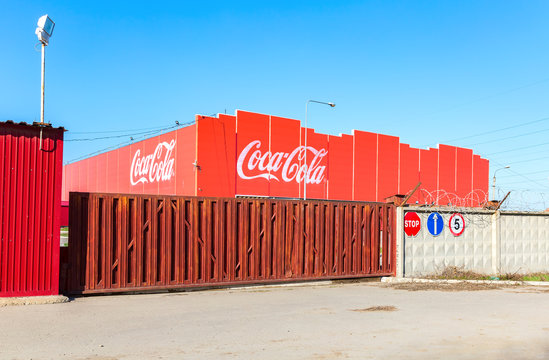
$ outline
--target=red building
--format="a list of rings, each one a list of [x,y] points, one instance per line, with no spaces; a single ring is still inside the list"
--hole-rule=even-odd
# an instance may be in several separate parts
[[[59,281],[61,188],[62,182],[63,128],[53,128],[48,125],[7,122],[0,122],[0,297],[13,296],[58,295]]]
[[[409,202],[478,206],[487,198],[489,177],[489,162],[469,149],[441,145],[437,148],[419,149],[401,143],[397,137],[354,130],[353,134],[336,136],[316,133],[313,129],[302,128],[298,120],[238,110],[235,116],[221,114],[217,117],[197,116],[195,124],[64,166],[63,200],[68,200],[69,191],[209,196],[219,197],[256,196],[291,198],[303,198],[305,190],[307,199],[382,201],[391,195],[409,193],[420,181],[422,190],[415,192]],[[305,131],[307,131],[307,151],[305,156]]]

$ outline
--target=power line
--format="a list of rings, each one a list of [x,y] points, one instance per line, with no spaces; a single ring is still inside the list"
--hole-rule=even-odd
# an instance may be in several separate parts
[[[127,137],[131,137],[139,135],[147,135],[154,134],[187,125],[193,124],[194,121],[186,123],[180,124],[177,120],[175,125],[170,126],[162,128],[157,128],[154,130],[146,131],[144,132],[130,133],[118,135],[100,137],[90,138],[86,138],[68,139],[64,141],[92,141],[108,139]]]
[[[521,177],[526,180],[544,188],[548,188],[549,190],[549,186],[544,185],[539,183],[536,181],[531,179],[524,175],[517,172],[512,169],[509,169],[507,170]],[[504,165],[496,161],[493,162],[502,167],[509,165]]]
[[[157,130],[142,132],[137,133],[133,133],[118,135],[100,137],[90,138],[85,138],[69,139],[63,140],[67,142],[74,141],[92,141],[108,139],[120,138],[124,137],[133,136],[156,133],[164,130],[168,130],[178,126],[173,126],[171,127],[165,128]]]
[[[538,171],[526,173],[522,174],[524,175],[530,175],[544,173],[549,173],[549,170],[540,170],[542,171]],[[511,175],[499,175],[498,178],[503,178],[514,177],[519,176],[515,174]]]
[[[537,147],[549,144],[549,142],[544,142],[546,143],[543,143],[532,145],[516,148],[511,149],[507,150],[500,151],[492,153],[486,154],[486,156],[497,154],[505,153],[515,151],[526,149],[530,148]]]
[[[529,135],[542,133],[543,132],[549,131],[549,129],[541,129],[543,130],[538,130],[526,133],[511,136],[502,138],[499,138],[482,142],[463,145],[468,147],[471,146],[480,145],[490,143],[507,140]]]
[[[541,157],[529,159],[525,159],[518,161],[511,162],[507,163],[508,165],[513,164],[522,164],[522,163],[535,161],[549,159],[549,156],[544,156],[546,157]]]
[[[465,106],[470,104],[479,102],[510,93],[543,83],[549,81],[549,78],[545,78],[534,82],[506,90],[486,96],[482,97],[463,103],[456,105],[446,109],[433,112],[426,115],[432,115],[449,111]]]
[[[516,184],[524,183],[524,181],[514,181],[510,182],[503,182],[504,187],[505,186],[509,185]],[[538,179],[530,180],[534,182],[541,181],[549,181],[549,179],[547,178],[541,178],[543,179]],[[549,190],[549,185],[547,187]]]
[[[116,149],[120,147],[128,145],[132,143],[137,140],[140,141],[146,140],[149,136],[154,134],[148,133],[145,135],[143,135],[136,139],[132,138],[129,140],[97,151],[84,155],[78,157],[70,160],[65,163],[65,165],[87,158],[93,156],[98,155],[107,151],[110,150]],[[169,128],[175,128],[175,127],[182,128],[195,124],[195,121],[180,124],[178,121],[176,125]],[[155,132],[156,133],[164,130],[168,128],[165,128]]]
[[[80,132],[75,132],[71,131],[68,133],[73,134],[97,134],[118,133],[123,132],[125,133],[133,131],[134,131],[156,130],[165,127],[167,127],[167,125],[165,126],[161,126],[146,128],[135,129],[119,130],[100,131]]]
[[[537,151],[529,152],[517,152],[512,154],[508,154],[496,155],[490,158],[492,159],[496,158],[500,158],[501,160],[507,162],[509,158],[510,159],[516,158],[518,157],[522,159],[527,158],[531,156],[539,155],[540,154],[540,150],[535,150]]]
[[[538,120],[529,121],[524,123],[506,127],[488,131],[471,135],[444,141],[440,142],[443,143],[449,143],[461,140],[477,137],[491,134],[503,131],[512,129],[529,125],[541,122],[548,121],[549,117],[544,117],[546,118],[536,119]],[[426,146],[429,146],[434,144],[430,144]]]

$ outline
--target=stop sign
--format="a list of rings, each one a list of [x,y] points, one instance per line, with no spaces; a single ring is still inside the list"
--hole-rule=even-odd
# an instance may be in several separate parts
[[[416,236],[419,232],[421,228],[421,222],[420,218],[416,212],[407,212],[404,217],[404,226],[405,234],[408,236]]]

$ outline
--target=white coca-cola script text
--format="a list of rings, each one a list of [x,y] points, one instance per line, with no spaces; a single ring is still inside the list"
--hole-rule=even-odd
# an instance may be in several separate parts
[[[169,142],[162,142],[158,144],[153,153],[142,157],[139,149],[135,152],[131,166],[130,173],[130,180],[132,185],[136,185],[142,183],[165,181],[169,181],[175,172],[174,167],[174,158],[172,157],[176,142],[173,139]]]
[[[261,152],[261,141],[256,140],[251,142],[243,149],[238,158],[237,165],[237,172],[240,178],[245,179],[266,178],[264,179],[288,182],[295,181],[300,184],[306,177],[308,184],[320,184],[324,178],[326,166],[320,165],[323,159],[328,153],[325,149],[318,150],[311,146],[307,146],[307,150],[312,154],[307,156],[308,165],[304,163],[305,157],[305,146],[300,146],[294,149],[291,153],[279,152],[272,153],[268,151],[264,153]]]

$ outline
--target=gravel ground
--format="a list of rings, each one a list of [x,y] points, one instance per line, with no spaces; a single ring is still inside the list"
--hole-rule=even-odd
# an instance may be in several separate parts
[[[89,359],[104,360],[127,359],[378,359],[391,357],[398,359],[545,359],[549,357],[549,289],[529,286],[492,287],[452,284],[390,284],[370,283],[342,283],[293,287],[259,287],[156,294],[81,297],[62,304],[0,307],[0,359]]]

